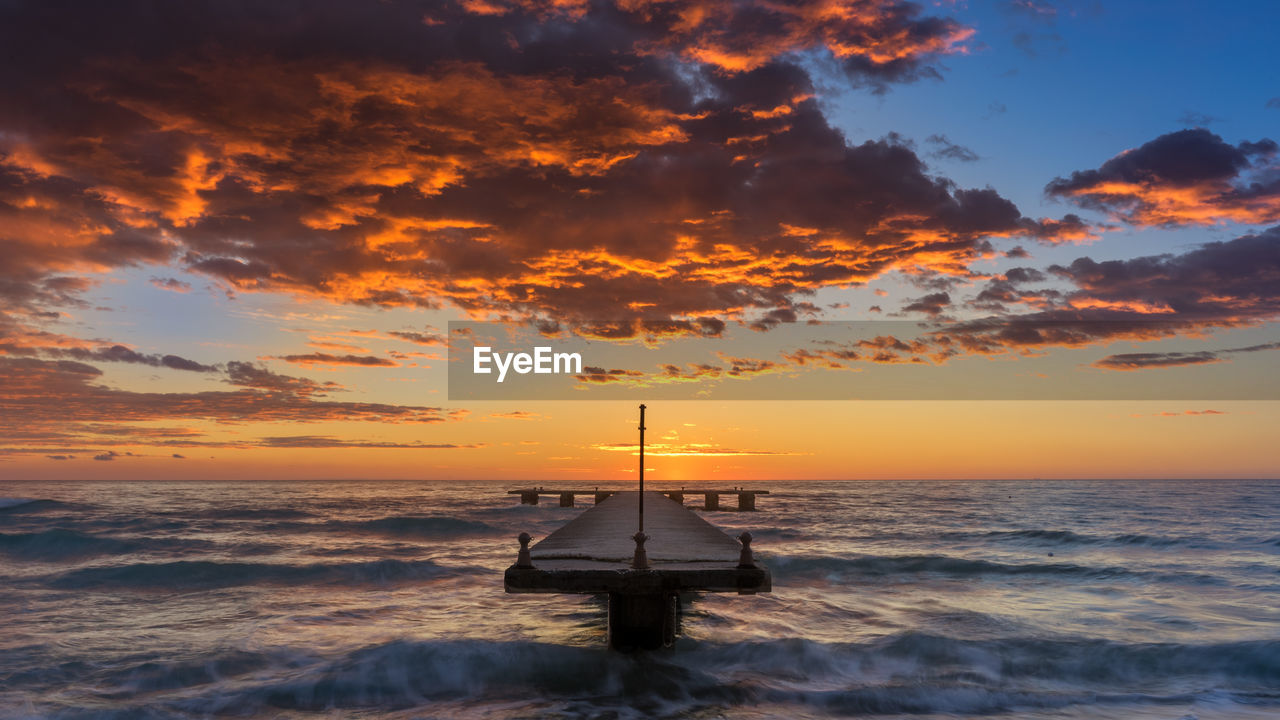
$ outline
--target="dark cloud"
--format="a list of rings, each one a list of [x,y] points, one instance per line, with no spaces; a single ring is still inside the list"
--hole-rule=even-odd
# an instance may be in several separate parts
[[[228,383],[239,386],[273,392],[284,393],[302,396],[312,396],[334,391],[342,390],[342,386],[332,381],[321,383],[310,379],[279,374],[259,365],[240,361],[231,361],[226,366]]]
[[[138,364],[194,372],[217,372],[222,369],[216,365],[208,365],[175,355],[144,354],[122,345],[91,347],[19,347],[9,346],[9,352],[16,354],[33,355],[42,355],[47,357],[66,358],[88,362],[116,362]],[[0,343],[5,339],[0,336]]]
[[[926,143],[934,148],[930,151],[930,156],[935,158],[953,160],[961,162],[976,162],[981,158],[973,151],[966,147],[952,143],[945,135],[935,134],[926,138]]]
[[[300,354],[281,356],[280,359],[290,363],[304,365],[326,365],[376,367],[399,367],[398,363],[390,359],[375,356],[347,354],[343,355],[337,355],[316,352],[318,353]]]
[[[1081,243],[1096,240],[1100,237],[1097,232],[1100,228],[1096,228],[1085,221],[1074,213],[1068,213],[1058,220],[1047,218],[1036,221],[1026,221],[1027,236],[1047,244],[1064,243]],[[1016,248],[1007,255],[1011,257],[1026,257],[1025,251],[1018,255],[1020,248]]]
[[[1051,266],[1050,272],[1073,283],[1079,289],[1067,296],[1067,302],[1075,308],[1108,308],[1158,314],[1169,314],[1179,319],[1226,323],[1263,319],[1280,314],[1280,286],[1275,279],[1280,276],[1280,225],[1256,234],[1247,235],[1225,242],[1213,242],[1179,255],[1148,256],[1122,260],[1096,261],[1088,257],[1080,258],[1066,266]]]
[[[968,303],[971,307],[992,312],[1004,312],[1017,305],[1037,305],[1042,307],[1059,301],[1064,293],[1054,288],[1023,289],[1024,284],[1048,281],[1048,276],[1039,270],[1026,267],[1013,267],[1001,275],[987,281],[978,295]]]
[[[1280,349],[1280,341],[1244,347],[1192,352],[1164,352],[1120,354],[1107,356],[1093,363],[1094,367],[1106,369],[1131,370],[1215,363],[1230,360],[1223,355],[1267,351]]]
[[[422,345],[446,345],[447,341],[442,335],[428,330],[427,332],[405,331],[391,331],[388,334],[397,338]]]
[[[1211,352],[1184,352],[1125,353],[1107,356],[1091,364],[1096,368],[1118,370],[1137,370],[1151,368],[1162,368],[1223,362],[1221,358]]]
[[[810,293],[826,286],[859,283],[904,265],[927,264],[942,272],[959,272],[989,249],[988,237],[1054,236],[1053,224],[1027,218],[992,189],[967,190],[931,174],[912,149],[895,139],[852,143],[826,120],[802,56],[826,56],[855,83],[877,87],[934,74],[933,60],[959,49],[972,31],[911,3],[877,0],[850,5],[721,1],[437,4],[321,0],[299,14],[235,0],[159,13],[142,1],[74,8],[78,30],[64,28],[68,8],[56,3],[14,2],[0,7],[0,43],[9,53],[0,85],[0,248],[7,260],[0,295],[9,306],[31,309],[73,300],[76,293],[47,287],[50,276],[147,263],[174,263],[236,291],[276,291],[372,305],[454,306],[477,316],[552,317],[571,323],[610,313],[658,321],[719,314],[768,323],[770,313],[796,312]]]
[[[916,312],[927,314],[931,316],[938,316],[951,305],[951,299],[949,294],[945,292],[939,292],[926,295],[910,301],[902,307],[902,311],[907,313]]]
[[[101,423],[117,426],[121,423],[189,419],[229,423],[256,422],[373,421],[391,423],[441,423],[466,414],[435,407],[317,400],[305,389],[286,391],[254,387],[228,391],[156,393],[121,390],[98,383],[102,371],[81,362],[0,357],[0,434],[9,437],[16,433],[37,429],[43,432],[66,427],[69,418],[81,423]],[[174,433],[163,433],[157,437],[175,438]],[[182,432],[176,435],[179,440],[189,433]]]
[[[149,280],[153,285],[161,289],[182,293],[190,292],[192,286],[188,283],[175,278],[153,277]]]
[[[1142,341],[1170,338],[1182,334],[1200,334],[1209,329],[1253,326],[1280,319],[1280,286],[1273,279],[1280,276],[1280,226],[1257,234],[1242,236],[1230,241],[1208,243],[1185,253],[1100,261],[1085,256],[1065,266],[1050,266],[1048,275],[1072,283],[1074,290],[1026,289],[1020,286],[1044,276],[1037,271],[1018,272],[991,280],[971,304],[978,308],[1003,312],[1013,305],[1031,306],[1036,311],[1017,315],[1003,315],[954,323],[935,332],[932,341],[938,358],[970,353],[995,354],[1029,351],[1049,347],[1078,347],[1121,340]],[[1244,348],[1221,350],[1214,354],[1275,349],[1273,342]]]
[[[1097,169],[1073,172],[1068,178],[1057,178],[1046,186],[1047,195],[1069,199],[1085,208],[1103,211],[1122,221],[1135,225],[1200,225],[1228,221],[1247,223],[1265,223],[1280,220],[1280,172],[1275,163],[1278,145],[1269,139],[1230,145],[1210,131],[1200,128],[1170,133],[1109,159]]]

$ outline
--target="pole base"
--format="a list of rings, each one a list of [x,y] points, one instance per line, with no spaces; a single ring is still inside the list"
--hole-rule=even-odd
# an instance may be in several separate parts
[[[610,648],[623,652],[660,649],[674,644],[677,626],[678,596],[674,593],[633,594],[629,593],[609,593],[608,630]]]

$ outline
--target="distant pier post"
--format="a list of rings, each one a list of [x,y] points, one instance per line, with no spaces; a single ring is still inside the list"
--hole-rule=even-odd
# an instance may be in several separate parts
[[[538,491],[536,489],[530,491],[522,492],[520,495],[522,504],[534,505],[538,505],[539,499]]]
[[[561,492],[559,498],[559,507],[574,507],[574,493],[570,492]]]
[[[704,509],[710,511],[715,510],[719,510],[719,493],[706,493],[704,496]]]
[[[738,498],[738,511],[755,511],[755,493],[740,491]]]

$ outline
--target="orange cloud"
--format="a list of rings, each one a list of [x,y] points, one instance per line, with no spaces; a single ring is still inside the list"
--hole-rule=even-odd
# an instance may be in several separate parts
[[[1082,231],[1073,223],[1029,220],[992,190],[965,190],[931,175],[911,148],[893,138],[850,146],[822,113],[810,77],[792,54],[812,50],[830,52],[855,82],[906,81],[925,71],[931,57],[960,50],[970,30],[906,3],[832,0],[794,5],[716,1],[624,2],[609,8],[590,3],[492,1],[433,9],[429,23],[395,2],[355,8],[339,3],[312,24],[278,26],[263,17],[260,36],[195,40],[226,25],[211,7],[177,17],[187,41],[138,36],[153,25],[132,20],[130,7],[85,18],[111,36],[157,47],[145,60],[94,47],[66,46],[55,76],[34,84],[58,94],[57,102],[4,94],[0,116],[0,221],[5,227],[11,282],[0,289],[13,306],[55,305],[66,298],[41,286],[52,274],[97,272],[140,263],[175,263],[237,292],[276,291],[360,304],[456,307],[475,317],[597,318],[605,307],[629,320],[675,321],[794,312],[807,294],[825,287],[863,283],[893,269],[923,264],[956,274],[990,251],[988,237],[1074,238]],[[695,60],[715,69],[695,83],[687,64]],[[504,37],[503,42],[460,46],[456,37]],[[328,40],[336,31],[354,40],[338,52]]]
[[[1280,221],[1280,181],[1276,180],[1278,144],[1269,139],[1230,145],[1206,129],[1191,129],[1163,135],[1137,148],[1126,151],[1108,160],[1097,169],[1075,172],[1068,178],[1058,178],[1045,188],[1048,194],[1069,199],[1084,207],[1106,211],[1116,219],[1133,225],[1156,226],[1187,225],[1210,225],[1225,222],[1260,224]]]

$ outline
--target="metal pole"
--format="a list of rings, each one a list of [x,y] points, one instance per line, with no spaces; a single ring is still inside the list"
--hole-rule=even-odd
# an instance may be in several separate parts
[[[644,434],[645,430],[644,419],[646,406],[642,403],[639,407],[640,411],[639,440],[639,532],[643,532],[644,528]]]

